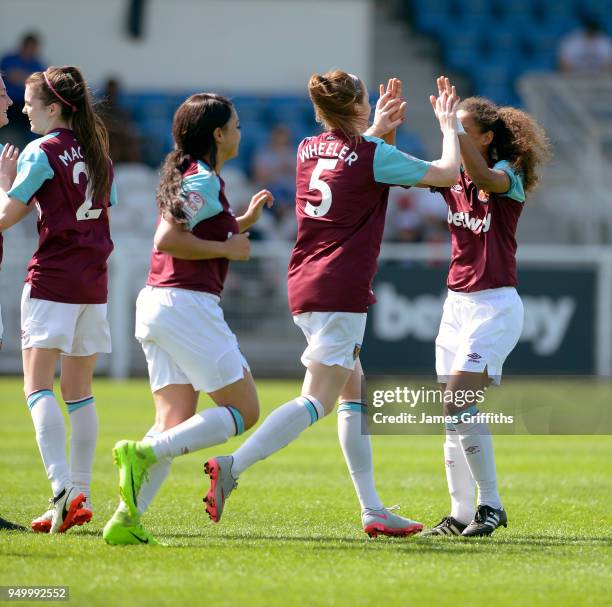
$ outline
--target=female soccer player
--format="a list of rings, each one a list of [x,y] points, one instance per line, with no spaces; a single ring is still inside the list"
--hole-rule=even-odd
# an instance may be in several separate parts
[[[7,110],[13,103],[7,92],[5,84],[0,73],[0,128],[8,124]],[[0,529],[5,530],[13,530],[26,531],[25,527],[18,525],[0,517]],[[16,168],[16,162],[13,160],[14,169],[7,176],[11,184],[14,179]],[[0,350],[2,347],[3,327],[2,323],[1,310],[0,312]],[[2,260],[3,246],[3,238],[0,232],[0,264]],[[0,155],[3,151],[3,146],[0,142]],[[18,155],[18,151],[13,150],[13,155]],[[10,161],[7,158],[7,173]]]
[[[448,222],[452,237],[452,254],[447,284],[449,289],[436,342],[436,367],[438,378],[448,392],[484,391],[490,383],[500,384],[503,363],[518,341],[523,327],[523,306],[516,289],[516,227],[525,202],[525,195],[538,185],[540,166],[549,158],[550,148],[544,132],[531,116],[515,108],[497,106],[489,100],[475,97],[463,100],[458,111],[462,168],[458,182],[449,188],[437,188],[449,207]],[[444,448],[448,486],[451,499],[451,513],[424,535],[488,536],[500,525],[507,526],[507,517],[498,493],[491,436],[487,424],[478,420],[476,405],[460,408],[450,402],[445,407],[445,415],[456,416],[457,422],[448,426]],[[441,77],[438,81],[439,92],[450,90],[449,80]],[[474,482],[478,487],[478,506],[474,514]]]
[[[104,529],[103,538],[110,544],[159,543],[142,526],[140,518],[163,483],[174,457],[223,442],[253,426],[258,421],[259,405],[255,386],[248,364],[239,349],[237,340],[225,321],[219,303],[230,260],[247,260],[249,255],[248,229],[260,218],[264,205],[272,206],[273,198],[269,191],[263,189],[253,197],[245,215],[235,218],[226,198],[220,172],[225,162],[237,156],[240,139],[239,119],[231,103],[219,95],[204,93],[191,96],[177,110],[173,123],[175,150],[166,156],[157,195],[160,218],[155,237],[147,285],[137,298],[136,337],[141,342],[147,361],[156,410],[156,422],[141,443],[122,441],[115,446],[113,454],[120,471],[120,490],[123,501]],[[218,406],[195,413],[200,390],[207,392]]]
[[[342,71],[337,70],[310,77],[308,88],[318,120],[326,127],[324,133],[303,140],[297,151],[296,206],[298,234],[290,262],[288,280],[290,306],[295,322],[303,331],[308,344],[301,359],[306,371],[301,394],[273,411],[244,444],[231,456],[213,458],[204,465],[212,483],[206,498],[208,513],[213,521],[219,522],[227,498],[235,487],[237,479],[246,469],[292,442],[308,427],[331,412],[339,398],[339,437],[362,509],[361,520],[367,534],[408,535],[419,531],[423,525],[395,515],[383,506],[374,486],[370,440],[361,430],[366,405],[361,398],[362,369],[358,358],[365,329],[367,309],[375,301],[371,288],[382,236],[389,185],[412,185],[422,182],[436,187],[454,184],[459,167],[459,152],[456,128],[456,95],[443,91],[436,101],[437,116],[443,133],[442,159],[429,163],[405,154],[372,135],[383,135],[398,126],[402,119],[391,120],[397,108],[385,93],[378,104],[373,126],[368,130],[370,110],[368,92],[362,79]]]
[[[32,132],[42,136],[29,144],[19,156],[16,179],[10,184],[10,163],[14,161],[14,150],[9,146],[3,151],[0,170],[0,231],[7,229],[23,218],[35,204],[38,212],[39,245],[29,265],[22,297],[21,320],[25,394],[34,424],[38,444],[53,493],[50,510],[31,523],[35,531],[59,533],[91,519],[90,490],[91,472],[97,436],[98,421],[92,393],[92,379],[97,353],[111,351],[109,329],[106,317],[107,285],[107,259],[113,248],[109,230],[109,207],[115,200],[106,129],[93,109],[86,83],[78,68],[69,66],[34,73],[27,79],[24,111],[30,120]],[[61,358],[61,391],[71,418],[70,465],[66,460],[66,431],[63,417],[53,391],[55,368]]]

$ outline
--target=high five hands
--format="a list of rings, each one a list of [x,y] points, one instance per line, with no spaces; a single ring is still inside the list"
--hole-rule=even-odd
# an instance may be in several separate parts
[[[457,130],[457,111],[460,99],[457,94],[455,86],[451,85],[450,80],[444,76],[437,77],[438,96],[431,95],[430,99],[435,115],[439,122],[442,131],[451,130]]]

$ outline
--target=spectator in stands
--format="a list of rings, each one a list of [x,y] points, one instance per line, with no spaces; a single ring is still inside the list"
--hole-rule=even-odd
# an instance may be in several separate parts
[[[22,38],[18,49],[14,52],[3,56],[0,62],[0,70],[3,74],[8,94],[13,101],[13,105],[9,108],[8,115],[11,133],[10,138],[13,144],[22,149],[31,138],[29,120],[22,112],[24,105],[25,81],[33,72],[43,72],[46,66],[40,57],[41,51],[40,37],[35,32],[28,32]]]
[[[275,126],[271,132],[268,143],[255,152],[252,168],[253,178],[258,188],[268,189],[273,195],[275,199],[274,211],[280,222],[284,222],[285,215],[294,213],[296,156],[296,152],[291,140],[291,132],[287,126],[280,124]]]
[[[389,195],[387,228],[385,230],[385,239],[400,242],[423,242],[434,243],[445,242],[449,240],[449,236],[447,224],[447,206],[441,204],[438,196],[426,188],[413,188],[409,189],[397,188],[392,188]]]
[[[141,157],[138,139],[131,115],[120,103],[121,87],[119,80],[111,76],[106,81],[103,92],[103,107],[101,111],[102,118],[107,128],[109,135],[109,142],[110,156],[115,164],[127,163],[141,163]]]
[[[582,74],[599,74],[612,69],[612,40],[601,28],[598,22],[590,17],[583,20],[583,27],[567,35],[561,42],[559,50],[559,64],[562,71],[567,73]]]

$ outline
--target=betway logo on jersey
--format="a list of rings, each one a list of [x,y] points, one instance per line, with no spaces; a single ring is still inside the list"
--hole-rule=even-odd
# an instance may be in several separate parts
[[[485,233],[490,229],[491,223],[491,213],[487,214],[484,220],[472,217],[468,211],[452,212],[449,208],[447,219],[448,223],[460,227],[464,227],[477,234],[481,233]]]

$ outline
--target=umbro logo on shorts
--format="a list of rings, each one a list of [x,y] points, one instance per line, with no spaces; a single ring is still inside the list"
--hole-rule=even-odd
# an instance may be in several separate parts
[[[480,452],[480,447],[476,445],[475,445],[465,448],[464,450],[467,455],[472,455],[477,453]]]
[[[468,358],[473,362],[477,362],[483,357],[477,353],[474,352],[467,355]]]

